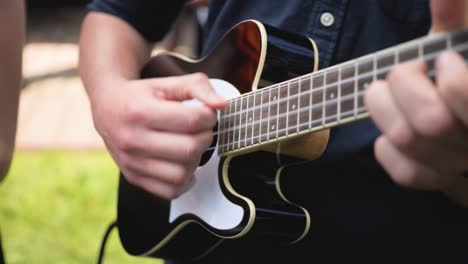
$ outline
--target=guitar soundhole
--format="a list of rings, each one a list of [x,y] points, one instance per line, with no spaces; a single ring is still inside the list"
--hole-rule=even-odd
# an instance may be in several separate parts
[[[218,124],[217,122],[213,130],[213,139],[211,143],[209,148],[202,154],[201,160],[199,166],[202,166],[206,164],[209,160],[213,154],[215,149],[218,136],[217,135],[218,128]]]

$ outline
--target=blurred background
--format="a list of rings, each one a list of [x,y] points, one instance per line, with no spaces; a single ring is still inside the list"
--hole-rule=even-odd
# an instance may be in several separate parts
[[[81,23],[86,13],[87,0],[28,0],[27,5],[27,42],[24,48],[23,74],[15,152],[9,175],[0,187],[0,227],[7,263],[96,263],[101,239],[107,226],[116,216],[118,169],[105,149],[102,141],[94,129],[87,97],[78,75],[78,42]],[[155,46],[155,50],[168,49],[193,57],[197,46],[198,25],[194,20],[194,14],[191,10],[182,13],[166,38]],[[114,230],[111,235],[104,263],[163,263],[158,260],[131,257],[125,253],[119,242],[118,233]]]

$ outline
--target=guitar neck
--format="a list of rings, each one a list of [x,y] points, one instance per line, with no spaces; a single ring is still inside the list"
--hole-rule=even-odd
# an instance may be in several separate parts
[[[434,61],[441,52],[451,49],[460,53],[467,61],[468,55],[468,28],[462,30],[421,38],[362,57],[328,68],[258,90],[241,96],[228,101],[226,108],[221,111],[219,124],[218,137],[219,154],[223,155],[284,140],[304,134],[334,127],[343,124],[367,118],[369,114],[365,108],[363,99],[364,91],[375,80],[384,79],[391,70],[397,65],[411,60],[420,59],[427,63],[429,76],[434,77]]]

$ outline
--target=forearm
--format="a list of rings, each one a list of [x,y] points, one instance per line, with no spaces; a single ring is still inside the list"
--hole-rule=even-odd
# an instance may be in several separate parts
[[[21,80],[22,58],[22,52],[25,36],[25,23],[24,6],[23,1],[15,0],[7,0],[5,1],[0,1],[0,37],[0,54],[1,59],[0,66],[0,180],[5,177],[11,161],[14,145],[16,130],[19,92]]]
[[[116,80],[134,80],[139,78],[139,72],[143,65],[147,60],[151,51],[151,45],[145,41],[139,33],[124,21],[116,17],[102,13],[92,12],[84,19],[80,41],[80,74],[92,105],[103,89],[107,86],[106,84]],[[112,87],[107,88],[112,89]]]

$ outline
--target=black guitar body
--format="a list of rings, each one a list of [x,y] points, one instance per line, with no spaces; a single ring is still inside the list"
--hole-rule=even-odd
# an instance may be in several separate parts
[[[279,243],[290,243],[302,236],[308,223],[308,215],[300,208],[285,201],[278,193],[281,178],[278,171],[282,166],[278,164],[276,154],[261,151],[235,157],[229,161],[229,181],[238,193],[251,199],[255,206],[255,221],[250,230],[242,239],[273,239]],[[152,249],[158,242],[156,238],[162,239],[168,236],[168,233],[182,223],[183,219],[171,224],[167,222],[170,203],[160,199],[132,185],[130,185],[121,174],[119,188],[118,219],[119,233],[125,248],[130,254],[140,255],[142,249]],[[199,223],[204,221],[198,219],[199,222],[190,222],[171,238],[169,242],[155,252],[148,255],[155,257],[189,259],[199,258],[215,248],[224,238],[211,233]],[[226,188],[222,186],[223,193],[233,202],[243,205],[243,201],[232,195]],[[197,219],[196,215],[191,215],[190,218]],[[293,159],[288,158],[290,162],[295,163]],[[246,205],[244,210],[250,210]]]

